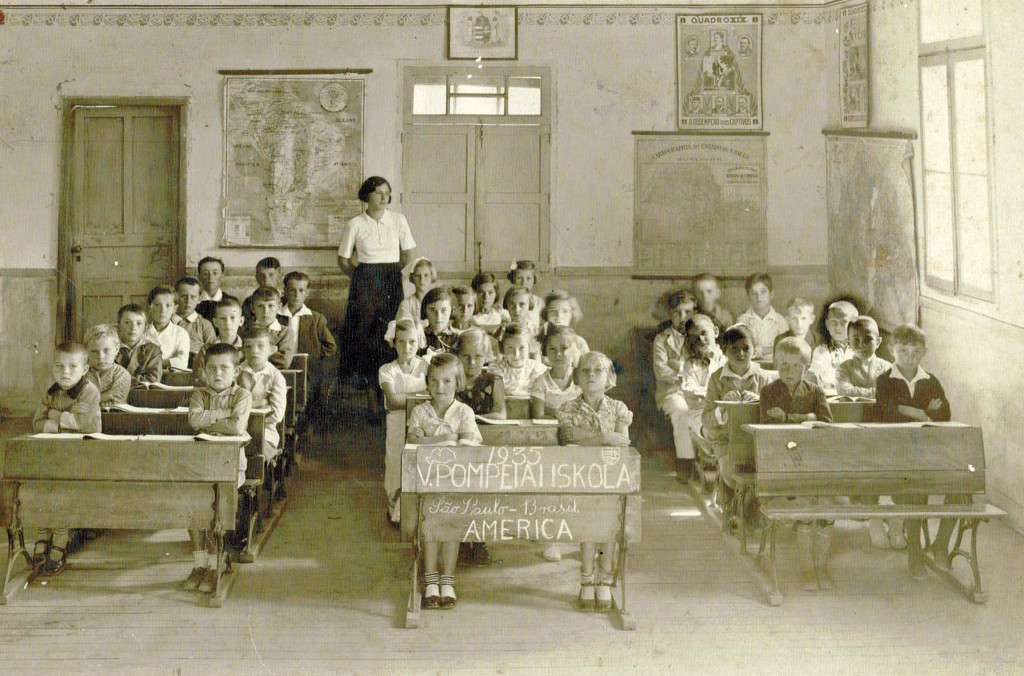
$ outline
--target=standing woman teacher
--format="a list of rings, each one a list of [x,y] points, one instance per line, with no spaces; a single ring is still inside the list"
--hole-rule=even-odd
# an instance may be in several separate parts
[[[342,333],[340,375],[351,378],[356,385],[365,386],[376,382],[379,367],[388,361],[389,351],[384,339],[388,323],[393,320],[404,295],[402,273],[403,266],[415,258],[416,246],[406,217],[386,209],[391,200],[391,187],[386,179],[374,175],[364,181],[358,193],[359,199],[366,204],[365,213],[348,221],[338,251],[338,265],[342,273],[351,277],[347,308]]]

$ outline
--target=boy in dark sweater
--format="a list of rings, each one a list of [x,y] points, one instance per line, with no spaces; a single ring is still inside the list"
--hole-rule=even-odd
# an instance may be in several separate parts
[[[892,351],[895,357],[894,365],[876,380],[876,401],[872,411],[872,419],[877,422],[948,422],[951,418],[950,406],[942,387],[937,379],[919,366],[926,353],[926,334],[914,325],[904,325],[897,328],[892,335]],[[920,579],[927,576],[922,553],[920,533],[922,524],[918,519],[907,519],[908,568],[911,576]],[[931,549],[936,563],[947,570],[950,565],[948,550],[955,522],[951,519],[942,519]],[[895,495],[892,499],[899,504],[924,504],[928,500],[923,496]],[[959,495],[946,495],[946,502],[962,503],[966,499]],[[890,520],[890,531],[900,529],[897,520]]]

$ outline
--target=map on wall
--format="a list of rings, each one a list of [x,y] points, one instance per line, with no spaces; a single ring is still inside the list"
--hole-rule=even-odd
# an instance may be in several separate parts
[[[363,211],[357,195],[362,178],[363,81],[359,79],[275,77],[226,77],[225,87],[223,247],[336,248],[346,222]]]
[[[706,271],[723,276],[745,276],[753,270],[763,270],[766,264],[765,194],[764,171],[765,141],[763,137],[659,135],[636,135],[634,260],[636,275],[687,276]]]
[[[902,324],[918,322],[918,285],[912,169],[913,147],[911,141],[904,139],[827,136],[829,247],[828,260],[833,293],[852,293],[863,298],[882,329],[889,331]]]

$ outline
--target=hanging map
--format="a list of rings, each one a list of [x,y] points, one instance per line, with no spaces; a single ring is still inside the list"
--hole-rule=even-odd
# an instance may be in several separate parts
[[[761,16],[757,14],[684,14],[677,16],[677,65],[678,129],[683,130],[760,130],[762,126],[761,79]]]
[[[324,248],[336,248],[346,222],[363,211],[357,195],[362,178],[363,80],[329,78],[290,77],[228,77],[225,81],[224,176],[223,247]]]
[[[636,135],[634,264],[637,275],[682,277],[708,271],[721,276],[745,276],[752,270],[763,270],[766,264],[765,194],[764,171],[765,141],[763,137],[659,135]]]

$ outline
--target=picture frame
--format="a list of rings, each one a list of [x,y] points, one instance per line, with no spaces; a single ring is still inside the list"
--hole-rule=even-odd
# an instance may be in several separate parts
[[[759,132],[763,127],[762,91],[762,15],[755,13],[739,13],[717,14],[698,12],[676,15],[677,124],[679,131],[698,132]]]
[[[869,56],[869,3],[865,2],[840,9],[839,44],[839,89],[841,124],[842,128],[867,128],[870,123]]]
[[[447,6],[447,60],[518,60],[518,8],[514,6]]]

